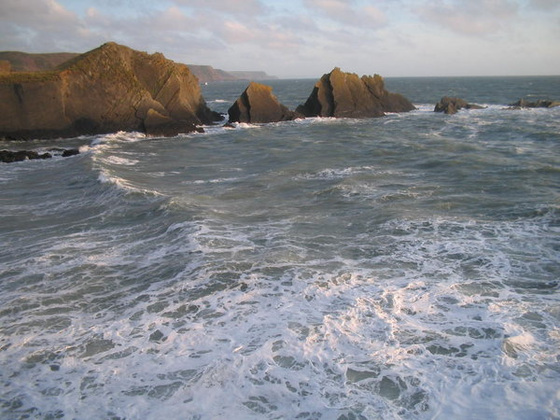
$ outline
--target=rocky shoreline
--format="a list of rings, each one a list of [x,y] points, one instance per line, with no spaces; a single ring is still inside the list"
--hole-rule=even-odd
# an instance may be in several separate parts
[[[150,55],[113,43],[107,43],[87,53],[75,56],[50,71],[26,72],[7,72],[0,74],[0,138],[7,140],[21,140],[61,138],[113,133],[119,131],[138,131],[150,136],[166,137],[203,130],[201,126],[219,122],[224,117],[208,108],[201,92],[199,81],[188,66],[168,60],[160,53]],[[293,111],[281,104],[272,92],[272,87],[252,81],[228,110],[228,122],[263,123],[283,121],[309,117],[362,118],[382,117],[388,112],[406,112],[417,109],[408,99],[397,93],[387,92],[381,75],[363,76],[344,72],[338,67],[318,79],[306,101]],[[454,97],[443,97],[435,106],[434,111],[453,115],[461,110],[481,109],[485,107]],[[53,156],[48,152],[2,150],[0,154],[0,162],[13,162],[30,159],[46,159]],[[507,109],[536,108],[550,108],[560,106],[560,102],[542,99],[533,102],[521,99]],[[71,156],[80,152],[76,149],[62,150],[61,156]]]

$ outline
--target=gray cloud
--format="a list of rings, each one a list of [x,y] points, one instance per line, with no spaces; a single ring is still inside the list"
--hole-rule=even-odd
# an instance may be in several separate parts
[[[521,51],[541,66],[534,73],[541,74],[558,72],[560,57],[556,42],[559,33],[557,0],[479,0],[286,0],[282,2],[262,0],[167,0],[163,3],[146,0],[88,0],[88,8],[68,0],[0,0],[0,50],[11,49],[33,52],[68,51],[84,52],[110,40],[149,52],[159,51],[176,61],[194,64],[208,64],[227,70],[259,69],[284,77],[319,76],[336,66],[361,74],[380,72],[385,75],[464,74],[472,69],[478,74],[511,74],[515,69],[525,73],[534,64],[518,58]]]
[[[547,11],[551,11],[555,9],[559,9],[560,7],[560,1],[556,0],[530,0],[530,4],[538,9],[546,10]]]
[[[480,35],[496,33],[504,29],[517,15],[518,11],[518,4],[512,0],[481,0],[477,1],[467,0],[436,0],[427,2],[422,6],[415,9],[418,15],[424,20],[430,23],[434,23],[453,32],[469,35]]]
[[[335,0],[302,0],[309,11],[316,12],[336,22],[358,26],[381,26],[387,23],[387,19],[383,11],[374,5],[358,5],[355,1]]]

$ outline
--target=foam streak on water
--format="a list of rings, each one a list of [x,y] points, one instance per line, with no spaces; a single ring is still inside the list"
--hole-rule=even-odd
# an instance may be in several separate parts
[[[481,87],[479,103],[488,103],[490,108],[443,117],[424,104],[411,113],[370,120],[313,119],[266,125],[240,125],[232,129],[210,127],[207,133],[153,140],[132,132],[80,139],[82,154],[74,157],[0,166],[2,213],[0,217],[0,374],[3,389],[0,400],[1,418],[39,418],[336,419],[441,419],[456,418],[539,419],[560,417],[560,263],[560,110],[511,111],[489,100]],[[291,83],[274,87],[282,102],[302,101]],[[220,105],[233,85],[225,85],[213,93]],[[491,80],[505,96],[508,83]],[[452,90],[456,79],[438,81]],[[212,90],[204,94],[212,102]]]

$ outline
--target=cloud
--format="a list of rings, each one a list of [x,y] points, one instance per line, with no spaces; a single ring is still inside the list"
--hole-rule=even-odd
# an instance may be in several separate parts
[[[65,50],[72,45],[75,39],[89,38],[90,33],[79,17],[74,13],[66,9],[55,0],[1,0],[0,5],[0,38],[17,49],[41,51]]]
[[[223,14],[235,15],[249,17],[263,14],[267,9],[260,0],[180,0],[173,0],[174,3],[180,6],[183,6],[198,10],[202,10],[205,9],[214,11]]]
[[[481,0],[477,1],[467,0],[436,0],[415,9],[417,13],[421,18],[429,23],[433,23],[453,32],[469,35],[480,35],[496,33],[504,29],[512,19],[516,17],[518,12],[518,5],[512,0]]]
[[[207,64],[227,70],[259,69],[283,77],[318,76],[338,65],[345,70],[365,74],[379,72],[384,75],[442,74],[442,68],[448,74],[500,74],[520,71],[540,74],[557,72],[560,58],[556,44],[559,32],[559,0],[285,0],[278,2],[266,0],[167,0],[160,2],[145,0],[0,0],[0,48],[37,52],[67,51],[84,52],[110,40],[141,50],[151,52],[159,51],[176,61],[194,64]]]
[[[551,11],[555,9],[560,8],[560,2],[557,0],[530,0],[530,4],[538,9],[549,11]]]
[[[356,5],[354,1],[334,0],[304,0],[303,2],[307,9],[312,13],[317,12],[336,22],[358,26],[370,26],[374,25],[378,26],[383,25],[388,21],[383,11],[376,7],[371,5],[363,6]]]

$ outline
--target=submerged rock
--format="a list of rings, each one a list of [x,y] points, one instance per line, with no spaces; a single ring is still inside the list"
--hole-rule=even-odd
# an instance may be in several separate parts
[[[0,150],[0,162],[10,163],[34,159],[47,159],[52,157],[51,153],[47,153],[39,154],[38,152],[25,150],[16,151]]]
[[[560,106],[560,101],[554,101],[546,99],[540,99],[536,101],[529,101],[525,99],[521,99],[509,106],[515,109],[520,108],[550,108]]]
[[[387,112],[407,112],[415,109],[414,105],[402,95],[388,92],[385,88],[383,78],[379,75],[359,77],[355,74],[342,72],[339,68],[335,68],[330,73],[323,75],[304,104],[299,106],[296,111],[308,117],[338,117],[359,118],[378,117],[383,116]]]
[[[147,54],[113,43],[107,43],[98,48],[76,57],[52,71],[29,73],[13,73],[0,75],[0,137],[15,139],[67,137],[125,131],[139,131],[154,135],[175,135],[181,132],[193,131],[197,125],[208,124],[221,118],[210,110],[202,97],[198,81],[186,66],[167,59],[161,54]]]
[[[441,98],[439,102],[435,105],[434,112],[442,112],[446,114],[453,114],[457,113],[461,109],[484,109],[485,107],[479,105],[467,103],[466,101],[460,98],[454,97],[448,97],[446,96]]]
[[[48,152],[42,153],[36,152],[38,151],[26,150],[13,151],[5,150],[0,150],[0,162],[9,163],[18,162],[27,160],[44,159],[49,159],[53,157],[53,154],[51,152],[58,154],[63,157],[68,157],[76,155],[80,153],[79,149],[53,149]]]
[[[228,110],[229,120],[228,122],[263,123],[292,120],[301,116],[280,103],[276,97],[272,92],[272,87],[255,82],[251,82],[245,90],[236,101]]]

